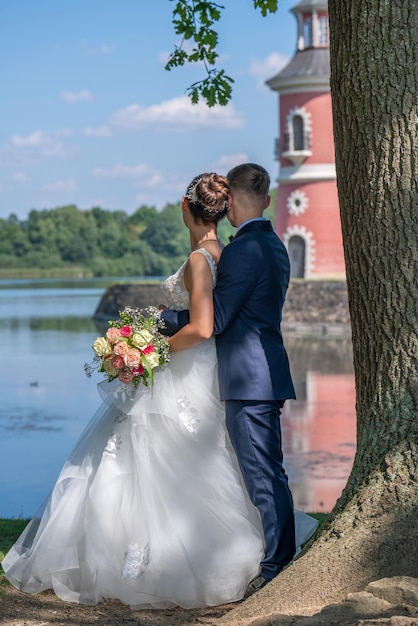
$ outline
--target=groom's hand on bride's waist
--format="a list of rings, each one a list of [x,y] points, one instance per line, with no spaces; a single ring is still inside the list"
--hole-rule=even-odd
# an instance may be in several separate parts
[[[161,334],[168,336],[172,336],[187,324],[189,323],[189,311],[187,310],[177,311],[159,307],[160,309],[160,318],[164,321],[165,327],[160,329]]]

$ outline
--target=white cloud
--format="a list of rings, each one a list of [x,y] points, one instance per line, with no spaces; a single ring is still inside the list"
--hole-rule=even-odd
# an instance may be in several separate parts
[[[57,181],[43,185],[43,189],[46,191],[51,192],[74,192],[78,190],[78,186],[75,179],[70,178],[65,180]]]
[[[100,126],[95,128],[91,127],[86,127],[83,132],[85,136],[104,138],[111,137],[112,135],[111,129],[106,125],[102,125]]]
[[[249,73],[258,79],[258,86],[267,88],[265,85],[265,81],[271,78],[285,67],[289,60],[288,56],[273,52],[263,59],[253,59],[250,64],[249,69]]]
[[[0,151],[1,161],[5,162],[9,165],[22,166],[43,159],[63,157],[74,152],[74,149],[68,149],[63,143],[61,138],[71,134],[68,129],[62,129],[51,133],[47,133],[40,130],[35,131],[25,136],[16,134],[12,136],[7,144],[2,147]]]
[[[221,156],[217,161],[212,163],[211,166],[217,173],[225,175],[228,171],[237,165],[248,162],[250,157],[245,153],[236,153],[234,154]]]
[[[22,172],[16,172],[12,177],[13,181],[21,183],[26,183],[31,181],[32,179],[26,174]]]
[[[79,101],[93,101],[93,94],[88,90],[83,90],[78,92],[61,91],[61,99],[65,102],[69,103],[73,103]]]
[[[38,149],[48,154],[56,155],[60,152],[61,144],[56,138],[62,136],[68,136],[71,132],[67,129],[63,129],[52,133],[46,133],[43,131],[38,130],[33,132],[26,136],[17,135],[13,135],[10,141],[10,145],[16,148],[21,148]]]
[[[24,137],[20,135],[13,135],[11,139],[11,145],[18,148],[31,148],[43,146],[50,142],[50,140],[43,131],[34,131],[34,132]]]
[[[100,178],[117,179],[129,179],[134,181],[135,186],[139,185],[151,188],[161,184],[164,179],[163,175],[158,171],[151,168],[146,164],[140,163],[132,166],[128,166],[118,163],[109,168],[96,168],[93,172],[93,176]]]
[[[235,110],[231,103],[224,107],[217,105],[211,108],[200,102],[194,106],[186,95],[148,107],[143,107],[137,104],[131,105],[114,113],[110,120],[110,124],[129,130],[166,130],[183,131],[200,127],[240,128],[244,123],[243,115]]]

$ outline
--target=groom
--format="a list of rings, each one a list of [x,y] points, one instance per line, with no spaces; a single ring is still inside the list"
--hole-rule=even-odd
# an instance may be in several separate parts
[[[283,464],[280,422],[280,410],[287,398],[296,398],[280,327],[283,307],[290,274],[289,260],[285,247],[273,230],[271,222],[263,219],[263,211],[269,204],[270,179],[266,169],[256,164],[249,163],[235,167],[227,174],[230,190],[228,220],[237,229],[235,237],[222,253],[218,268],[217,283],[214,291],[215,333],[218,361],[220,396],[225,403],[227,429],[238,459],[250,498],[260,512],[265,538],[265,555],[261,563],[259,576],[249,584],[245,597],[249,596],[275,577],[293,558],[295,551],[295,535],[293,502]],[[188,321],[188,312],[167,311],[162,312],[167,334],[173,334]]]

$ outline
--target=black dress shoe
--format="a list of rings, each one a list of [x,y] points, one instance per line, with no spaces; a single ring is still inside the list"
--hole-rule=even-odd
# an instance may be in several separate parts
[[[265,579],[262,576],[258,576],[249,583],[245,592],[243,599],[245,600],[265,586],[269,581]]]

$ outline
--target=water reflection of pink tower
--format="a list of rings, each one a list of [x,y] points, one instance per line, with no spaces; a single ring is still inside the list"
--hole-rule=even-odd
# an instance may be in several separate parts
[[[343,277],[345,272],[334,157],[331,100],[329,82],[329,51],[328,6],[326,0],[302,0],[291,9],[298,22],[298,41],[296,53],[287,66],[267,82],[271,89],[279,92],[279,139],[277,143],[277,155],[280,165],[276,231],[287,247],[290,256],[292,277],[309,278]]]
[[[283,413],[282,424],[284,435],[284,455],[295,469],[289,477],[296,506],[304,511],[330,511],[341,494],[351,469],[355,451],[356,429],[354,375],[350,373],[335,374],[309,370],[306,374],[306,395],[298,400],[286,403]]]

